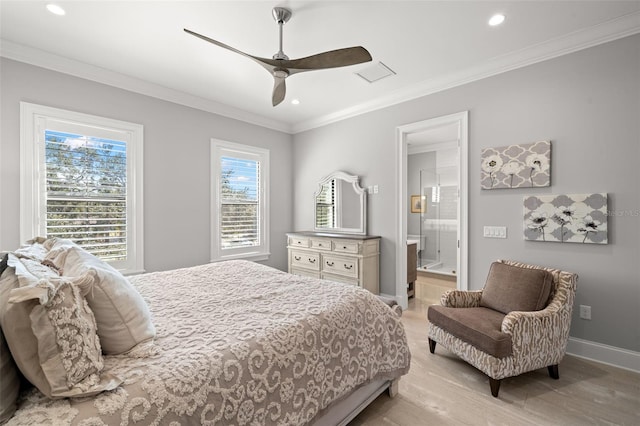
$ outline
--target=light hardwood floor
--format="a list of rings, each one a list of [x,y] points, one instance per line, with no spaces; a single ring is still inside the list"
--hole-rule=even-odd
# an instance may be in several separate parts
[[[412,299],[408,310],[403,313],[402,319],[407,333],[412,356],[410,372],[400,380],[399,395],[391,399],[385,392],[351,422],[350,426],[400,425],[404,426],[433,425],[577,425],[640,425],[640,374],[567,355],[559,365],[560,380],[554,380],[549,377],[546,368],[503,380],[498,398],[493,398],[490,393],[488,378],[483,374],[440,346],[436,347],[435,355],[429,353],[427,339],[426,303]]]

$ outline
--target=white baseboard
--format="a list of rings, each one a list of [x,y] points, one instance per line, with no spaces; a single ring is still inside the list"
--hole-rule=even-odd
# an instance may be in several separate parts
[[[640,373],[640,352],[633,351],[603,344],[576,338],[570,337],[567,347],[567,354],[591,360]]]

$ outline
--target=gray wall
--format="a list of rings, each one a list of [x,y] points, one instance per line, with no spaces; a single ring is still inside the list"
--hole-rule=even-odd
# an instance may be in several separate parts
[[[292,136],[287,134],[82,79],[2,58],[1,73],[0,190],[0,249],[7,250],[17,248],[20,243],[19,230],[19,102],[23,101],[137,123],[144,125],[144,245],[145,270],[150,271],[163,270],[205,263],[210,260],[210,138],[216,138],[270,149],[271,154],[270,199],[271,258],[265,263],[286,271],[285,233],[293,229],[291,202],[292,198]]]
[[[576,304],[592,305],[592,321],[580,320],[575,308],[571,333],[574,337],[636,351],[640,351],[640,153],[640,34],[516,70],[295,135],[294,140],[294,225],[297,230],[312,229],[311,195],[319,178],[334,170],[343,170],[360,175],[364,186],[379,184],[379,193],[369,195],[368,233],[382,236],[381,255],[381,292],[395,294],[396,209],[397,190],[395,130],[397,126],[467,110],[469,114],[469,248],[469,288],[482,288],[491,261],[500,258],[508,258],[577,272],[580,276]],[[522,236],[523,196],[532,192],[525,189],[485,191],[480,189],[480,153],[482,148],[545,140],[552,140],[552,187],[536,189],[535,194],[607,192],[609,196],[609,245],[562,244],[524,241]],[[483,239],[482,225],[508,226],[508,239]]]

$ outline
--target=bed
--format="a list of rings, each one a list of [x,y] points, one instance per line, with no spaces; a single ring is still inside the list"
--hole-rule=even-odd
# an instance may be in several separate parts
[[[51,399],[34,387],[21,393],[15,414],[8,421],[8,425],[63,424],[86,426],[109,425],[330,425],[345,424],[381,392],[397,389],[397,380],[409,370],[410,354],[404,329],[398,315],[377,297],[365,290],[353,286],[285,273],[254,262],[234,260],[129,277],[128,281],[148,306],[155,337],[122,354],[104,355],[101,376],[109,385],[94,395]]]

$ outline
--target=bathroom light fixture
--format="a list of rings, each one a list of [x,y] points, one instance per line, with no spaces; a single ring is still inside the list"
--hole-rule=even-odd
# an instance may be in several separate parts
[[[60,6],[56,4],[47,4],[46,7],[48,11],[56,15],[61,16],[65,15],[66,13],[64,9]]]
[[[299,105],[300,104],[300,100],[298,99],[293,99],[291,102],[291,104],[295,105]]]
[[[488,22],[489,25],[492,26],[497,26],[503,23],[506,17],[502,14],[496,14],[492,16]]]

